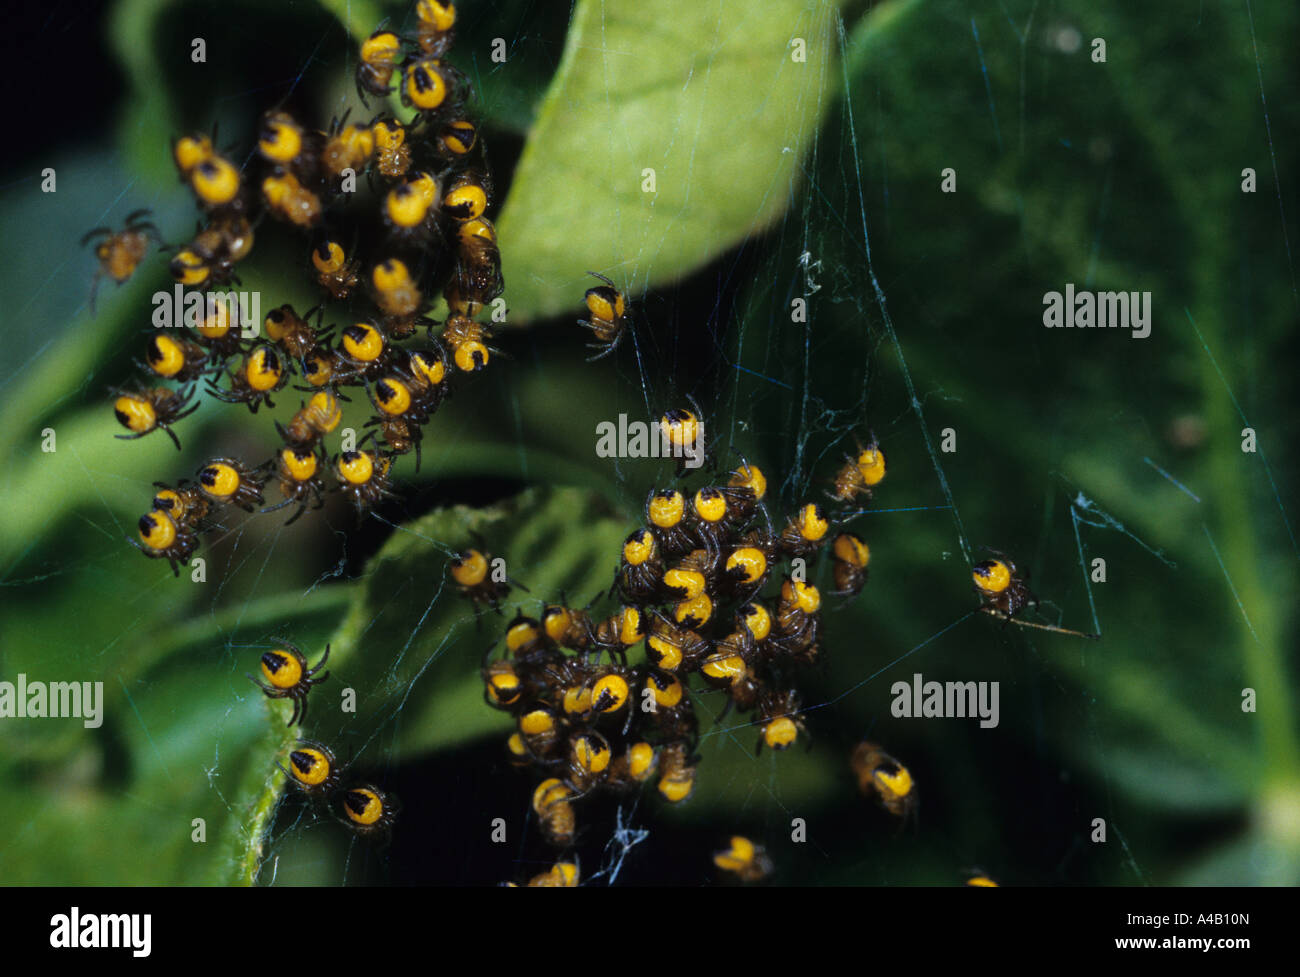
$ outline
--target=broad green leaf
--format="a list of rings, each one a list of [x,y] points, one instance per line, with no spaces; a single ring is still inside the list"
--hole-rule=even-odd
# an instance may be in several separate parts
[[[86,729],[80,719],[9,719],[0,724],[1,819],[8,829],[0,850],[0,876],[7,884],[227,884],[251,882],[255,851],[279,797],[268,785],[281,778],[274,764],[298,735],[280,722],[268,725],[266,700],[243,675],[256,667],[257,646],[271,633],[292,633],[307,647],[321,640],[346,603],[348,588],[342,585],[308,594],[277,595],[239,607],[236,613],[195,615],[191,624],[176,626],[197,585],[170,577],[146,589],[133,561],[129,572],[95,574],[96,589],[40,599],[48,636],[8,630],[0,670],[5,680],[103,682],[103,723]],[[68,635],[68,620],[128,623],[138,622],[115,638],[110,629]],[[158,607],[170,611],[160,622],[142,627],[137,623]],[[206,841],[194,841],[195,819],[203,819]],[[130,608],[129,617],[114,617],[118,608]]]
[[[640,288],[671,283],[769,225],[786,211],[799,187],[799,167],[833,93],[839,73],[832,40],[837,6],[825,0],[750,3],[739,0],[656,8],[630,0],[578,0],[566,40],[564,54],[523,152],[499,225],[507,294],[514,323],[573,309],[593,269]],[[794,61],[796,38],[806,43],[806,61]]]
[[[356,713],[339,712],[336,690],[328,692],[330,703],[313,715],[313,735],[363,748],[381,736],[385,761],[410,758],[494,731],[510,730],[509,717],[484,705],[479,667],[485,650],[497,642],[516,605],[536,617],[543,602],[557,600],[562,592],[582,604],[607,587],[628,522],[599,497],[574,488],[532,489],[509,501],[482,510],[461,506],[437,510],[400,528],[369,564],[350,611],[332,641],[330,668],[335,690],[346,687],[357,689]],[[485,609],[478,613],[447,575],[451,555],[474,544],[478,536],[492,556],[502,558],[509,578],[529,588],[513,590],[499,615]],[[362,751],[360,761],[375,760]]]

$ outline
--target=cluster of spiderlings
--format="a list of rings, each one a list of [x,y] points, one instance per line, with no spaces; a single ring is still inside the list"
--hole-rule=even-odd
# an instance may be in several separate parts
[[[858,595],[866,581],[869,550],[860,537],[833,529],[838,517],[814,501],[801,505],[778,532],[764,504],[768,481],[756,465],[745,462],[719,483],[689,491],[676,487],[650,492],[645,509],[646,525],[625,537],[611,594],[618,594],[622,605],[607,615],[557,604],[544,606],[540,620],[519,613],[506,627],[504,655],[490,648],[481,667],[487,704],[512,714],[517,727],[506,744],[513,761],[540,774],[531,802],[546,841],[560,849],[572,845],[576,833],[575,801],[597,792],[631,793],[656,776],[658,793],[669,803],[683,802],[695,789],[699,730],[691,678],[727,695],[719,720],[731,709],[753,716],[759,731],[757,749],[784,750],[795,744],[805,726],[794,681],[801,670],[821,659],[821,592],[810,580],[814,558],[829,544],[836,595]],[[884,455],[874,443],[849,461],[857,474],[837,476],[835,498],[848,502],[880,482],[884,474]],[[507,594],[502,584],[487,590],[483,554],[473,549],[453,560],[451,574],[467,596],[495,605]],[[703,423],[692,411],[682,409],[666,413],[659,423],[668,444],[702,443]],[[765,875],[765,860],[750,852],[742,875]],[[628,664],[636,646],[643,646],[643,661]],[[856,487],[852,494],[839,490],[847,481]]]
[[[218,506],[230,503],[252,511],[262,504],[267,482],[276,481],[283,500],[261,511],[297,506],[290,521],[323,504],[328,478],[362,512],[390,494],[394,458],[413,452],[418,470],[423,429],[445,398],[456,375],[477,373],[489,363],[491,332],[478,318],[504,291],[495,229],[485,215],[492,197],[476,125],[467,117],[468,82],[442,59],[452,42],[455,6],[419,0],[413,39],[380,29],[362,43],[356,84],[360,95],[388,96],[397,75],[402,103],[415,112],[409,123],[382,113],[365,124],[336,119],[326,132],[314,131],[280,109],[263,116],[252,175],[244,173],[204,135],[181,137],[173,147],[174,160],[206,220],[192,241],[175,249],[170,269],[179,287],[207,294],[185,331],[150,336],[143,364],[151,383],[115,392],[115,414],[134,439],[162,429],[181,448],[172,426],[193,411],[200,383],[217,400],[258,410],[297,376],[310,397],[287,425],[275,424],[282,441],[274,457],[254,467],[233,459],[215,459],[199,469],[195,480],[164,486],[139,524],[138,547],[149,557],[169,559],[175,572],[194,553]],[[239,327],[243,312],[212,292],[238,280],[234,269],[253,249],[253,229],[265,214],[306,234],[304,261],[322,292],[322,305],[301,315],[286,303],[266,314],[259,338],[247,339]],[[340,425],[347,387],[363,388],[375,412],[360,443],[329,457],[323,439]],[[128,230],[101,245],[101,272],[120,281],[151,228],[134,217]],[[373,189],[379,228],[368,254],[354,248],[366,221],[345,205],[359,178]],[[331,303],[345,303],[348,326],[322,326]],[[448,309],[441,325],[427,316],[440,294]],[[426,328],[428,341],[412,349],[399,344]]]
[[[387,837],[399,811],[398,799],[371,784],[357,784],[341,789],[345,770],[329,747],[317,741],[302,739],[288,755],[288,766],[278,764],[288,780],[313,801],[320,801],[343,823],[361,835]],[[303,651],[284,639],[277,639],[277,646],[263,654],[260,660],[262,680],[248,676],[270,699],[289,699],[293,704],[288,726],[305,720],[310,689],[328,679],[329,672],[322,672],[331,651],[328,645],[316,665],[310,668]]]

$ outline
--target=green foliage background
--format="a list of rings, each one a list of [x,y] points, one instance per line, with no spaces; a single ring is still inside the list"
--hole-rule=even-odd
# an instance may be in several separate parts
[[[126,377],[152,291],[167,284],[161,261],[101,298],[98,318],[77,304],[90,261],[72,246],[98,213],[151,206],[169,239],[185,233],[191,210],[166,153],[172,134],[217,120],[238,139],[276,93],[248,93],[241,67],[276,50],[328,119],[349,85],[351,41],[406,7],[327,0],[314,7],[129,0],[113,6],[107,36],[126,78],[112,145],[68,145],[53,198],[28,179],[3,191],[5,320],[0,678],[103,680],[108,704],[101,730],[56,721],[0,722],[0,883],[245,883],[257,879],[283,784],[272,763],[296,735],[243,677],[268,636],[289,632],[306,648],[332,641],[334,682],[358,689],[359,716],[345,724],[317,706],[311,732],[367,746],[363,761],[395,767],[502,738],[507,720],[483,707],[476,665],[485,640],[442,582],[446,553],[481,531],[538,596],[595,594],[655,472],[634,464],[613,471],[586,448],[596,421],[645,409],[632,350],[588,366],[571,319],[589,267],[655,292],[638,340],[670,366],[683,331],[705,331],[721,381],[710,418],[716,432],[772,472],[781,510],[814,490],[869,423],[884,440],[892,468],[880,508],[948,505],[928,449],[946,426],[958,431],[958,453],[938,456],[956,508],[867,516],[874,575],[861,601],[829,616],[829,667],[809,683],[811,753],[752,759],[752,729],[706,737],[699,794],[679,810],[648,809],[652,844],[745,828],[769,842],[785,882],[950,882],[975,863],[1010,883],[1286,883],[1300,880],[1300,761],[1296,724],[1295,415],[1286,399],[1297,347],[1295,180],[1300,109],[1295,5],[1092,3],[965,4],[949,0],[677,4],[671,17],[632,0],[578,0],[571,12],[524,3],[462,4],[461,61],[481,95],[490,147],[522,148],[500,217],[514,355],[436,417],[417,484],[509,482],[527,493],[486,508],[439,508],[399,528],[357,575],[330,575],[346,548],[333,533],[256,518],[213,554],[210,582],[198,587],[137,556],[123,540],[157,478],[171,478],[226,450],[266,455],[266,420],[206,408],[182,425],[183,461],[162,438],[118,442],[103,388]],[[1081,558],[1105,557],[1109,579],[1092,590],[1105,639],[1095,645],[962,619],[972,600],[959,536],[1018,554],[1069,625],[1090,627]],[[958,722],[908,723],[889,716],[889,683],[912,674],[1002,682],[1002,725],[989,732]],[[1042,330],[1040,296],[1065,284],[1153,292],[1151,339]],[[855,795],[844,764],[849,745],[869,730],[914,770],[924,799],[917,829],[900,836]],[[286,830],[277,842],[276,880],[337,884],[347,852],[343,832]],[[273,247],[250,261],[244,284],[282,301],[312,305],[299,256]],[[729,322],[675,301],[702,269],[733,296]],[[188,64],[188,38],[205,35],[219,82]],[[811,279],[809,325],[791,324],[787,309]],[[785,844],[790,816],[806,817],[813,845]],[[498,35],[513,46],[505,67],[483,54]],[[690,386],[665,375],[651,406]],[[1067,26],[1080,32],[1075,54],[1054,47]],[[1089,842],[1092,818],[1108,820],[1108,844]],[[788,57],[793,36],[809,42],[805,65]],[[658,194],[640,192],[645,166],[657,169]],[[44,428],[58,432],[55,454],[36,450]],[[958,193],[938,192],[944,168],[957,171]],[[1241,193],[1242,168],[1258,172],[1259,192]],[[1260,453],[1240,451],[1245,426],[1257,431]],[[1091,38],[1107,39],[1106,63],[1089,59]],[[189,840],[194,817],[208,822],[206,845]],[[1244,687],[1257,690],[1258,712],[1241,712]]]

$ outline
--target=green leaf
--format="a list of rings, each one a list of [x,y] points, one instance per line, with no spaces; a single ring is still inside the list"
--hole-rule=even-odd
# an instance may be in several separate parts
[[[781,217],[799,188],[799,166],[818,127],[839,75],[830,35],[836,18],[834,4],[776,0],[759,4],[738,0],[674,5],[670,13],[632,0],[582,0],[576,5],[563,56],[521,158],[499,224],[505,278],[513,323],[572,310],[591,269],[643,287],[674,282]],[[792,38],[806,40],[807,62],[793,61]],[[648,170],[653,170],[654,191],[646,191]]]
[[[1238,885],[1294,886],[1300,883],[1300,791],[1292,787],[1266,791],[1262,796],[1247,830],[1191,860],[1179,873],[1175,883],[1182,885],[1220,885],[1227,879]]]
[[[10,884],[248,884],[256,864],[255,854],[280,795],[271,786],[282,778],[274,764],[299,734],[278,722],[267,724],[268,702],[245,678],[268,634],[291,633],[307,648],[321,642],[348,599],[348,587],[337,585],[308,594],[290,593],[253,601],[230,612],[195,615],[190,623],[177,627],[198,587],[185,578],[158,581],[159,565],[131,562],[124,572],[94,576],[97,587],[29,597],[48,622],[44,635],[9,629],[0,668],[4,680],[102,682],[102,726],[87,729],[79,719],[7,720],[0,724],[0,817],[8,828],[0,850],[0,877]],[[109,629],[85,629],[90,648],[68,637],[66,622],[73,619],[134,625],[116,640]],[[143,612],[162,610],[160,624],[140,627]],[[205,841],[194,840],[194,819],[202,819]],[[132,619],[113,616],[119,608],[129,608]],[[141,584],[146,571],[155,579],[151,588]]]
[[[350,611],[333,638],[330,665],[332,687],[357,689],[356,713],[340,713],[335,702],[313,714],[313,735],[356,747],[365,763],[364,748],[377,736],[384,738],[384,760],[404,760],[496,731],[509,732],[510,718],[484,705],[479,667],[485,650],[498,641],[503,625],[517,604],[536,617],[543,601],[556,600],[562,591],[581,604],[608,587],[614,559],[630,524],[599,496],[569,487],[530,490],[504,503],[480,510],[462,506],[437,510],[400,528],[368,565]],[[454,553],[475,543],[480,536],[490,555],[503,558],[510,579],[530,588],[514,590],[502,608],[504,616],[475,609],[448,577],[447,562]]]

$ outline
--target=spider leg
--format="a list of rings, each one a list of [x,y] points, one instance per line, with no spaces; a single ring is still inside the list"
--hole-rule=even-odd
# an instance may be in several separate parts
[[[715,718],[714,724],[715,726],[727,717],[735,704],[733,700],[729,694],[723,708]]]
[[[93,280],[89,300],[89,307],[92,317],[95,313],[95,305],[98,288],[104,276],[102,271],[97,271]]]
[[[208,386],[209,392],[213,397],[226,403],[237,403],[241,402],[241,398],[233,389],[228,391],[220,387],[216,378],[208,378]]]
[[[298,519],[306,512],[308,507],[306,502],[300,502],[298,511],[285,523],[286,527],[293,524]],[[271,511],[265,509],[262,512]],[[279,508],[279,506],[275,506],[274,508]]]
[[[264,514],[276,511],[290,505],[299,500],[291,496],[280,503],[262,508],[258,514]],[[290,522],[294,521],[291,518]],[[292,518],[297,518],[297,516]],[[284,524],[288,525],[289,523]]]
[[[260,689],[272,698],[276,698],[280,697],[278,690],[266,685],[249,673],[245,673],[247,678]]]
[[[587,358],[586,362],[591,363],[602,359],[612,354],[616,349],[621,338],[621,332],[618,337],[612,343],[605,345],[596,343],[588,344],[588,348],[593,349],[603,349],[601,353]]]

